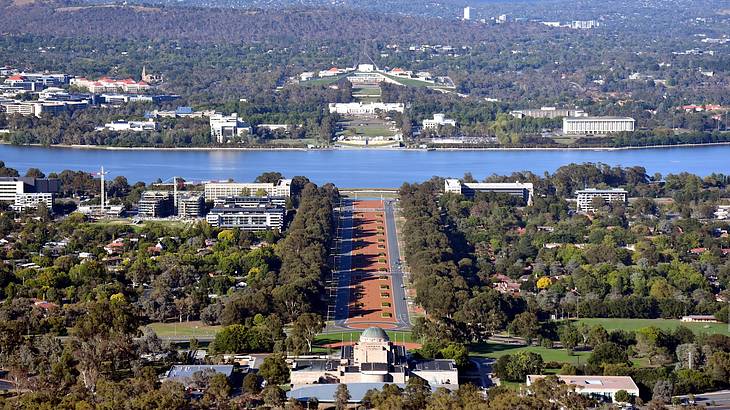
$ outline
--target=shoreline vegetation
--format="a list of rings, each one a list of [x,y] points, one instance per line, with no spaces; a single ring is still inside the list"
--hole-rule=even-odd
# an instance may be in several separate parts
[[[117,151],[320,151],[335,150],[400,151],[615,151],[672,148],[687,148],[711,146],[723,146],[730,145],[730,141],[725,142],[669,144],[638,146],[606,147],[549,147],[472,147],[468,146],[460,147],[430,147],[426,148],[418,147],[377,147],[339,146],[310,148],[298,147],[274,147],[270,146],[252,147],[223,147],[219,146],[205,147],[131,147],[96,145],[58,144],[47,145],[39,144],[15,144],[4,141],[0,145],[7,145],[17,147],[48,148]]]

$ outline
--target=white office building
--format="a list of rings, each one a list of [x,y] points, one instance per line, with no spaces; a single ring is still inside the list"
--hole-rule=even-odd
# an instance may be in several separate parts
[[[56,179],[45,179],[26,177],[2,177],[0,180],[0,201],[10,203],[12,208],[21,212],[28,208],[36,208],[42,201],[51,210],[55,196],[55,194],[60,192],[61,188],[60,180]]]
[[[633,132],[635,129],[635,120],[630,117],[567,117],[563,119],[563,133],[567,135],[601,135],[620,132]]]
[[[587,375],[583,376],[569,375],[558,375],[557,378],[565,384],[574,388],[576,392],[596,399],[600,401],[614,402],[616,393],[621,390],[626,391],[630,396],[639,397],[639,389],[631,377],[627,376],[599,376]],[[548,377],[543,375],[527,375],[525,384],[529,387],[539,380]]]
[[[274,197],[290,197],[291,193],[291,179],[283,179],[276,183],[247,183],[225,182],[217,182],[205,184],[205,197],[210,200],[216,200],[216,198],[255,195],[260,191],[265,192],[267,196]]]
[[[433,115],[433,119],[427,119],[423,120],[423,130],[433,129],[437,129],[441,126],[449,125],[455,127],[457,124],[455,120],[451,119],[445,117],[445,114],[439,113]]]
[[[471,13],[470,15],[471,10],[468,6],[464,8],[463,13],[463,20],[467,21],[471,19]]]
[[[353,102],[351,103],[333,103],[329,104],[329,112],[344,115],[355,115],[370,116],[375,115],[379,112],[388,112],[393,111],[403,113],[405,108],[404,103],[385,103],[375,102],[371,103]]]
[[[599,197],[603,198],[607,202],[620,202],[621,204],[625,204],[627,200],[628,192],[622,189],[599,189],[592,188],[581,190],[576,192],[577,204],[577,210],[584,212],[595,212],[596,209],[593,207],[592,202],[594,198]]]
[[[121,132],[133,132],[156,131],[157,129],[157,123],[151,120],[145,121],[126,121],[120,120],[105,124],[103,128],[107,130]]]
[[[534,187],[532,183],[464,183],[457,179],[445,179],[445,193],[457,193],[468,197],[472,197],[478,192],[505,194],[522,198],[527,206],[533,205]]]
[[[246,122],[240,119],[236,112],[228,116],[217,113],[210,116],[210,125],[212,137],[216,139],[217,142],[223,144],[233,137],[238,137],[252,133],[252,127]]]

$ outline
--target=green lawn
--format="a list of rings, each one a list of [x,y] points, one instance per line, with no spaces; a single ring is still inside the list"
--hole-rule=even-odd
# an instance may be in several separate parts
[[[469,351],[471,356],[496,358],[508,354],[514,354],[523,351],[527,351],[540,354],[545,362],[551,361],[566,362],[576,364],[585,362],[590,353],[585,351],[575,352],[572,356],[564,349],[550,349],[539,346],[524,346],[489,342],[470,346]]]
[[[221,328],[221,326],[208,326],[199,321],[190,321],[192,322],[172,323],[153,323],[146,325],[153,329],[160,338],[182,338],[205,337],[214,337]]]
[[[665,330],[672,330],[681,325],[686,327],[698,334],[702,333],[709,334],[713,334],[718,333],[730,336],[730,332],[728,332],[728,325],[721,323],[686,323],[679,320],[657,319],[613,319],[591,318],[581,319],[578,322],[592,325],[600,324],[608,331],[616,329],[620,329],[628,331],[635,331],[644,327],[655,326]]]
[[[358,94],[358,95],[379,96],[381,95],[381,89],[379,88],[353,88],[352,91],[353,95]]]
[[[308,87],[315,86],[321,86],[333,84],[338,82],[342,78],[347,74],[342,74],[338,76],[336,76],[319,78],[306,81],[298,83],[302,86]]]

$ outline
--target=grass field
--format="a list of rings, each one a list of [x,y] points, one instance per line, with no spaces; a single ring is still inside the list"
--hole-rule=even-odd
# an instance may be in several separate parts
[[[185,338],[214,337],[221,328],[221,326],[208,326],[199,321],[190,321],[192,322],[172,323],[153,323],[146,325],[153,329],[160,338]]]
[[[524,346],[489,342],[470,346],[469,351],[471,356],[496,358],[508,354],[514,354],[523,351],[527,351],[540,354],[545,362],[551,361],[566,362],[576,364],[585,362],[590,353],[585,351],[575,352],[572,356],[564,349],[550,349],[539,346]]]
[[[615,319],[589,318],[587,319],[580,319],[579,322],[591,325],[601,324],[608,331],[616,329],[620,329],[628,331],[635,331],[642,328],[650,326],[655,326],[665,330],[672,330],[681,325],[687,327],[697,334],[703,333],[708,334],[713,334],[718,333],[730,336],[730,332],[728,332],[728,325],[721,323],[686,323],[679,320],[657,319]]]
[[[365,95],[369,96],[376,97],[381,95],[381,90],[378,86],[378,88],[353,88],[352,91],[353,95]]]

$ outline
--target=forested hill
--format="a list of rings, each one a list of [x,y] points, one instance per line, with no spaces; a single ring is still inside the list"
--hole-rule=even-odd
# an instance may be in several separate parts
[[[464,5],[462,0],[444,0],[436,1],[430,0],[426,1],[420,0],[132,0],[127,3],[161,4],[179,6],[206,7],[279,9],[295,7],[302,7],[323,8],[327,7],[346,8],[409,15],[451,17],[455,18],[461,15],[461,9]],[[84,0],[90,3],[112,3],[115,1],[105,0]]]
[[[370,12],[344,8],[304,8],[280,10],[264,9],[227,9],[129,5],[91,5],[87,3],[66,4],[62,3],[38,2],[18,6],[7,1],[0,8],[0,29],[5,34],[28,33],[68,37],[122,37],[128,39],[154,38],[164,40],[177,39],[211,42],[268,42],[295,43],[302,41],[354,40],[391,41],[397,40],[430,41],[441,44],[447,42],[454,44],[483,41],[492,36],[480,27],[464,24],[444,24],[442,20]]]

